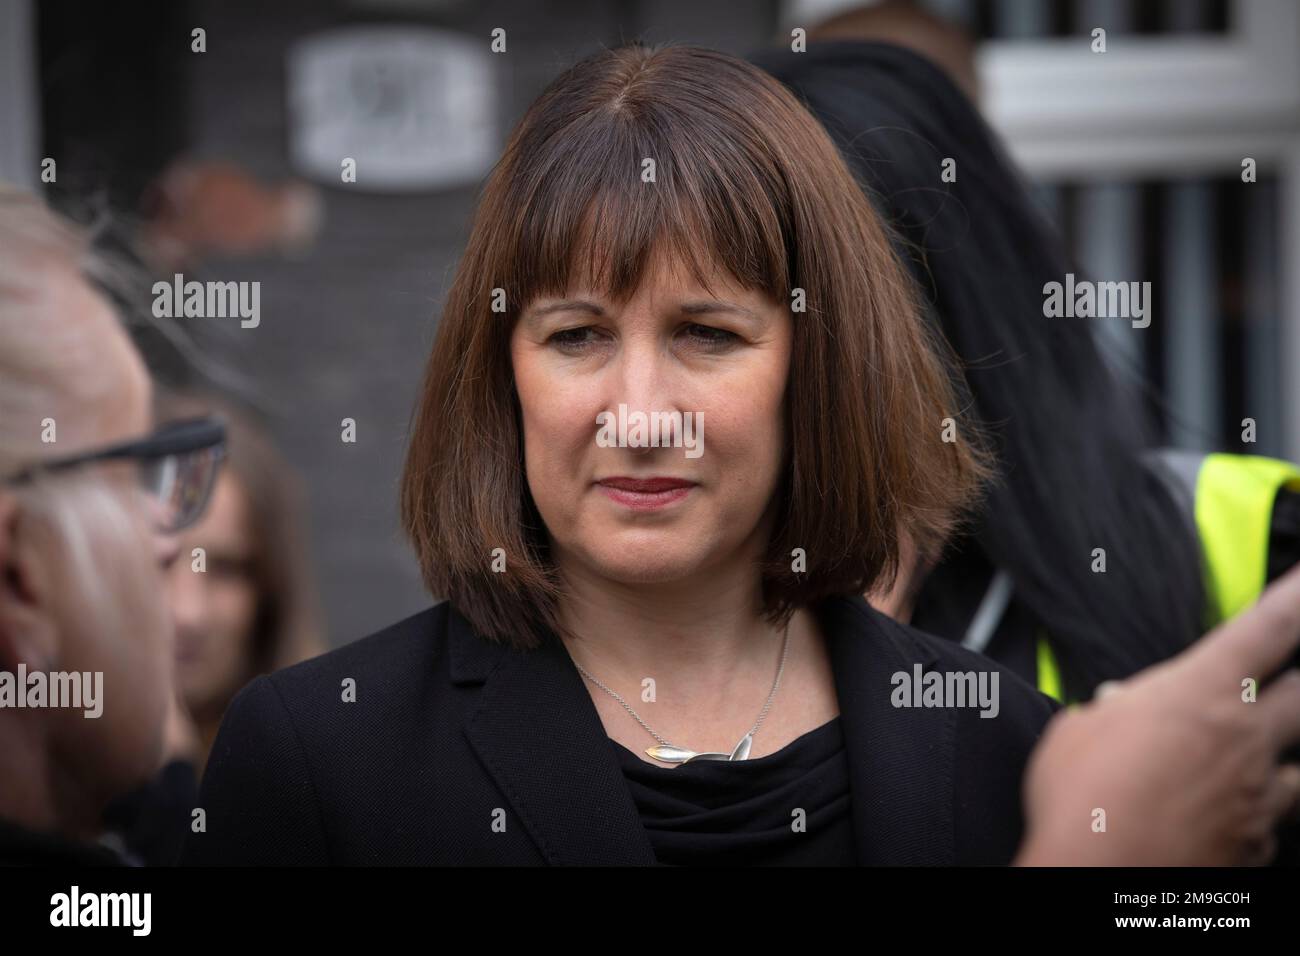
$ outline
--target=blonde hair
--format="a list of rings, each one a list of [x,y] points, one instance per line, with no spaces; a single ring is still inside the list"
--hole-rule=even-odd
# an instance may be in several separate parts
[[[50,446],[41,441],[42,422],[60,408],[92,408],[116,386],[113,376],[96,373],[103,362],[75,316],[61,315],[52,310],[50,292],[58,282],[85,281],[92,285],[113,283],[113,265],[96,253],[90,233],[49,209],[39,198],[0,182],[0,479],[50,454]],[[102,612],[110,627],[120,608],[113,589],[121,587],[143,587],[147,561],[121,560],[122,545],[129,543],[139,552],[150,544],[140,538],[140,511],[96,469],[77,469],[66,474],[42,475],[11,490],[21,504],[23,513],[51,529],[78,593]]]

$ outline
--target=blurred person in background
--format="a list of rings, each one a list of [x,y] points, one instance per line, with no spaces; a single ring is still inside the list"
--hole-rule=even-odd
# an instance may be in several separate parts
[[[227,458],[202,519],[177,536],[179,556],[167,572],[165,593],[175,630],[176,701],[171,709],[165,767],[150,784],[113,803],[106,816],[127,850],[148,865],[169,865],[177,862],[198,796],[198,785],[227,705],[237,692],[253,678],[312,657],[323,649],[311,563],[301,511],[300,481],[254,416],[229,400],[200,391],[163,391],[155,406],[158,419],[164,422],[218,414],[227,429]]]
[[[90,282],[112,280],[111,271],[93,255],[87,235],[28,195],[0,184],[0,669],[9,680],[8,694],[28,694],[15,675],[97,675],[102,696],[96,718],[80,707],[28,706],[0,697],[0,862],[114,865],[124,861],[100,842],[105,804],[150,778],[162,760],[167,711],[174,692],[171,631],[167,606],[159,600],[166,568],[178,555],[174,535],[199,518],[222,460],[223,427],[213,418],[152,430],[150,377],[108,300]]]
[[[937,63],[963,77],[974,73],[958,30],[902,3],[846,12],[811,32],[808,52],[765,51],[751,59],[795,90],[827,128],[895,235],[896,245],[920,284],[928,312],[960,359],[980,430],[993,439],[1000,474],[971,533],[956,540],[938,563],[922,565],[914,554],[887,601],[900,618],[989,654],[1058,700],[1085,700],[1102,681],[1124,677],[1183,650],[1209,628],[1234,616],[1300,557],[1300,470],[1290,463],[1249,455],[1193,455],[1161,451],[1142,399],[1147,383],[1124,380],[1102,357],[1092,319],[1050,319],[1043,315],[1044,285],[1075,271],[1060,236],[1037,209],[1022,176],[963,89]],[[1093,572],[1094,547],[1106,549],[1107,573]],[[945,157],[956,160],[956,181],[940,180]],[[889,44],[849,39],[853,36],[889,38]]]
[[[1124,678],[1181,652],[1211,627],[1234,618],[1300,558],[1300,470],[1290,463],[1253,455],[1176,452],[1160,449],[1143,400],[1148,384],[1125,380],[1098,349],[1093,320],[1044,318],[1044,285],[1075,271],[1061,238],[1037,209],[1024,179],[975,107],[973,45],[954,27],[905,3],[850,10],[811,30],[806,54],[767,51],[751,58],[793,89],[826,126],[894,234],[939,328],[960,358],[980,429],[994,439],[1000,474],[971,533],[955,539],[939,561],[926,561],[912,549],[891,589],[872,600],[895,617],[988,654],[1060,701],[1086,700],[1102,682]],[[1284,832],[1279,862],[1300,859],[1300,832]],[[1108,573],[1093,573],[1094,547],[1105,547]],[[955,182],[939,176],[945,160],[955,160]]]
[[[822,47],[826,41],[839,40],[855,41],[872,40],[901,46],[915,51],[940,67],[972,102],[979,103],[981,87],[975,61],[976,44],[973,38],[952,22],[921,7],[911,0],[882,0],[882,2],[847,8],[808,28],[807,39]],[[783,35],[776,39],[775,46],[786,46],[789,38]]]
[[[176,633],[177,687],[197,733],[196,765],[201,775],[226,707],[237,692],[253,678],[314,656],[324,650],[302,507],[301,483],[261,425],[231,402],[199,393],[165,394],[158,411],[160,420],[194,417],[206,413],[217,413],[227,424],[227,459],[202,520],[184,532],[179,539],[181,558],[170,567],[167,585]],[[196,549],[201,549],[204,571],[197,571]]]

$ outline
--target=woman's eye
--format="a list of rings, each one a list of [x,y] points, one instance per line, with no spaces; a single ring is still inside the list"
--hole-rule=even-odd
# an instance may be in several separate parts
[[[684,326],[683,334],[689,339],[692,346],[702,349],[717,351],[724,350],[733,346],[740,341],[740,337],[732,332],[714,327],[695,324]],[[588,326],[560,330],[549,336],[547,340],[548,344],[562,351],[570,353],[580,353],[598,345],[601,333],[599,329]]]
[[[561,330],[554,333],[547,339],[548,344],[553,345],[562,350],[571,352],[583,350],[593,344],[594,340],[591,335],[596,331],[590,327],[580,327]]]
[[[685,328],[689,337],[695,340],[695,344],[706,348],[719,349],[729,347],[741,341],[739,336],[729,331],[713,327],[695,324],[691,324]]]

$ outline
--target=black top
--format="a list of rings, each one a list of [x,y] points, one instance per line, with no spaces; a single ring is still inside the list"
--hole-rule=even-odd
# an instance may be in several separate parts
[[[744,761],[695,761],[670,768],[651,763],[610,739],[660,865],[728,866],[856,866],[848,774],[840,717],[836,717],[773,753]]]
[[[0,817],[0,866],[24,866],[120,867],[125,865],[125,861],[109,847],[99,844],[80,841],[56,832],[34,829]]]
[[[564,646],[553,636],[536,649],[519,652],[486,640],[446,601],[367,638],[250,682],[228,707],[203,777],[199,803],[206,811],[206,831],[187,834],[182,863],[216,864],[655,865],[664,839],[661,814],[647,824],[587,687]],[[1001,666],[948,641],[899,625],[856,596],[829,599],[812,607],[825,636],[834,679],[849,787],[853,851],[859,864],[1005,864],[1013,858],[1022,835],[1021,784],[1026,761],[1056,704]],[[991,671],[1001,678],[996,720],[968,707],[895,707],[891,701],[895,675],[920,672]],[[808,804],[809,841],[831,829],[826,819],[836,812],[829,776],[804,780],[797,797]],[[800,759],[801,747],[743,768],[633,767],[636,772],[758,773]],[[758,797],[773,801],[786,826],[790,797]],[[835,742],[829,733],[804,741],[810,751]],[[343,693],[344,681],[355,682],[355,699]]]
[[[104,823],[107,830],[119,840],[131,863],[147,866],[176,865],[190,824],[193,809],[198,806],[198,775],[196,765],[185,759],[177,758],[170,761],[145,785],[112,801],[104,811]]]

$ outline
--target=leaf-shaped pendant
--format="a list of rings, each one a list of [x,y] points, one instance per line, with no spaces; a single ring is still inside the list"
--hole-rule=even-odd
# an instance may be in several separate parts
[[[682,764],[695,760],[719,760],[726,761],[731,759],[731,755],[724,753],[706,752],[702,753],[667,745],[656,745],[655,747],[647,748],[646,753],[653,758],[664,762]]]
[[[752,744],[752,734],[747,734],[738,744],[730,756],[729,760],[736,761],[748,759]]]
[[[657,760],[669,763],[684,763],[697,754],[693,751],[667,745],[657,745],[646,750],[647,754]]]
[[[697,753],[687,759],[685,762],[689,762],[697,760],[729,761],[732,758],[730,754],[718,752],[705,752],[701,753]]]

